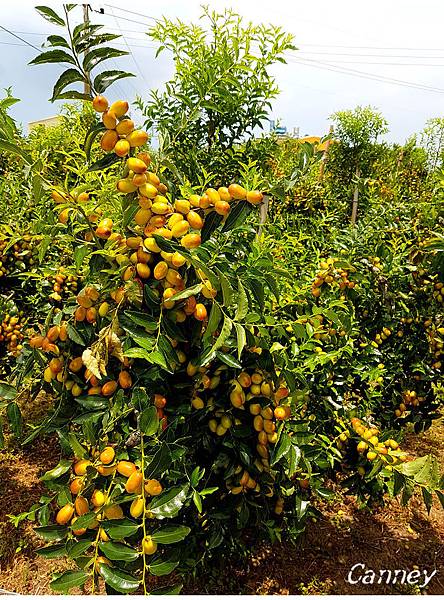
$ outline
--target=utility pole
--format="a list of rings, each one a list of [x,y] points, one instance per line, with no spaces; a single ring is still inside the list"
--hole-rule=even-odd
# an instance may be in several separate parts
[[[90,22],[89,21],[89,6],[88,4],[84,4],[82,5],[83,9],[83,21],[85,25]],[[88,95],[90,95],[91,92],[89,83],[86,80],[84,83],[84,93]],[[87,73],[87,74],[89,78],[89,73]]]

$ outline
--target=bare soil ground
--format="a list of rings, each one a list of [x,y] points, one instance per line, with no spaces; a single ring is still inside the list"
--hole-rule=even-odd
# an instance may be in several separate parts
[[[217,594],[401,594],[444,594],[444,511],[436,505],[428,516],[420,497],[414,497],[408,507],[401,507],[397,501],[389,501],[383,509],[360,510],[354,500],[339,495],[336,501],[319,505],[323,516],[315,523],[311,523],[297,546],[289,544],[259,545],[249,558],[241,560],[225,560],[220,573],[215,569],[209,571],[207,577],[185,584],[184,593]],[[33,533],[32,523],[25,521],[15,528],[7,516],[25,511],[40,498],[43,488],[37,477],[56,464],[59,458],[57,440],[49,438],[35,443],[24,450],[3,451],[0,457],[0,589],[23,594],[52,594],[49,584],[51,573],[63,570],[69,566],[65,560],[48,560],[36,555],[35,551],[43,542]],[[426,590],[406,585],[351,585],[345,581],[349,568],[359,562],[371,569],[427,569],[429,573],[436,568],[437,572]],[[435,454],[444,470],[444,421],[440,420],[428,431],[418,436],[410,436],[403,445],[412,455]]]

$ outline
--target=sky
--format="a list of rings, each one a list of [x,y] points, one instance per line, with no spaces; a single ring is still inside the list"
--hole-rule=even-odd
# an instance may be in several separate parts
[[[330,116],[333,112],[361,105],[371,105],[378,108],[389,122],[387,140],[402,143],[412,134],[421,130],[429,117],[444,116],[444,41],[441,36],[444,19],[444,3],[440,0],[360,0],[292,0],[206,0],[206,4],[215,9],[233,8],[249,21],[279,25],[293,35],[298,50],[290,53],[286,65],[279,64],[271,68],[281,92],[274,102],[270,118],[281,122],[290,131],[298,127],[301,135],[322,135],[328,132]],[[95,10],[104,9],[104,15],[91,12],[91,21],[104,24],[110,32],[122,34],[124,38],[117,41],[122,49],[130,50],[131,54],[117,62],[102,63],[108,67],[133,71],[137,76],[112,85],[107,92],[111,100],[123,97],[132,100],[138,94],[147,99],[150,90],[158,88],[174,74],[173,63],[167,52],[155,59],[156,45],[145,34],[153,18],[168,17],[196,23],[200,15],[202,0],[165,0],[155,3],[137,0],[127,3],[106,0],[111,4],[94,2],[90,6]],[[28,66],[28,62],[37,55],[37,51],[0,28],[0,88],[12,87],[13,95],[22,100],[12,108],[11,115],[27,128],[27,122],[56,115],[60,106],[49,103],[50,91],[62,70],[59,65]],[[39,48],[49,33],[60,33],[59,28],[46,22],[34,9],[36,2],[3,0],[0,21],[0,25]],[[61,3],[47,1],[46,5],[61,11]],[[79,21],[83,18],[80,6],[72,12]]]

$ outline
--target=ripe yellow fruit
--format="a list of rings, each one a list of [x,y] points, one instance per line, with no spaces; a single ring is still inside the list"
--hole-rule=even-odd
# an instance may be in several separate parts
[[[204,222],[202,218],[196,211],[190,210],[187,215],[187,220],[191,227],[191,228],[199,230],[203,228]]]
[[[114,129],[110,129],[102,135],[102,139],[100,141],[100,147],[106,152],[110,152],[115,146],[119,140],[119,134]]]
[[[106,500],[106,496],[103,491],[96,489],[95,489],[91,497],[91,502],[95,507],[99,507],[105,504]]]
[[[85,459],[81,459],[74,464],[74,471],[76,475],[81,476],[85,475],[87,471],[87,467],[92,465],[91,461]]]
[[[77,515],[81,516],[88,513],[89,511],[89,506],[88,502],[85,497],[79,496],[78,496],[75,501],[74,505]]]
[[[92,104],[93,107],[96,112],[104,112],[108,109],[108,105],[109,105],[108,101],[104,96],[98,95],[93,99]]]
[[[129,108],[128,102],[121,100],[115,102],[111,105],[109,110],[115,114],[117,118],[120,118],[124,116],[127,112]]]
[[[114,504],[107,506],[104,510],[104,514],[107,519],[120,519],[124,517],[124,514],[122,509],[120,505]]]
[[[128,154],[130,150],[130,146],[129,142],[125,139],[119,139],[116,143],[114,147],[114,151],[119,157],[123,157],[127,155]]]
[[[136,493],[140,494],[142,490],[142,485],[143,477],[141,471],[134,471],[129,477],[126,483],[125,488],[128,493]]]
[[[145,507],[144,499],[142,498],[137,498],[132,501],[130,508],[130,513],[133,518],[138,518],[143,514]]]
[[[171,259],[171,263],[172,263],[174,267],[178,268],[184,265],[186,261],[186,258],[178,252],[176,252],[178,251],[174,252]]]
[[[246,198],[248,202],[254,205],[259,204],[261,203],[263,199],[263,194],[259,191],[255,190],[253,191],[248,191],[246,195]]]
[[[119,373],[119,375],[118,380],[119,384],[122,389],[130,389],[132,385],[132,379],[130,373],[124,370]]]
[[[101,391],[102,395],[106,396],[107,397],[112,396],[116,391],[118,386],[118,382],[111,380],[113,381],[109,381],[102,386],[102,390]]]
[[[262,416],[261,415],[257,415],[254,419],[253,424],[254,429],[258,432],[262,431],[264,428],[264,420]]]
[[[247,191],[241,186],[237,184],[232,184],[228,187],[228,191],[232,198],[236,199],[237,200],[242,200],[246,199],[247,195]]]
[[[187,215],[190,211],[191,207],[191,205],[189,201],[184,199],[176,200],[176,201],[174,205],[174,209],[179,213],[183,215]]]
[[[157,496],[161,494],[163,490],[163,487],[159,481],[155,479],[151,479],[145,482],[145,490],[148,495],[153,496]]]
[[[74,514],[74,507],[70,504],[66,504],[68,505],[63,506],[58,512],[56,516],[56,522],[60,525],[65,525],[70,521]]]
[[[138,147],[144,145],[148,140],[148,135],[145,131],[139,130],[133,130],[128,136],[127,134],[126,140],[132,148],[133,147]]]
[[[143,539],[142,546],[142,550],[144,554],[151,555],[155,553],[157,549],[157,545],[156,541],[153,540],[151,536],[147,536]]]
[[[199,247],[201,243],[201,236],[198,234],[190,233],[186,235],[181,239],[181,245],[187,249],[190,249]]]
[[[124,119],[116,125],[115,129],[120,136],[127,135],[133,131],[134,129],[134,122],[130,119]]]
[[[130,477],[137,469],[136,465],[132,462],[122,460],[124,461],[119,461],[117,464],[117,469],[118,473],[126,477]]]
[[[106,128],[106,129],[110,130],[114,130],[115,129],[117,124],[117,120],[116,116],[114,112],[110,110],[107,111],[102,114],[102,121]]]
[[[228,215],[231,209],[229,203],[221,200],[215,203],[215,210],[219,215],[224,216]]]
[[[205,192],[205,194],[208,198],[211,204],[215,205],[215,204],[221,200],[220,196],[218,192],[218,191],[213,188],[208,188]]]
[[[135,184],[132,180],[125,178],[127,179],[122,179],[117,182],[117,186],[118,191],[124,194],[129,194],[134,192],[137,190],[137,186]]]
[[[171,211],[169,205],[163,202],[159,202],[157,198],[156,198],[152,205],[151,210],[154,214],[159,215],[165,215]]]
[[[367,459],[370,461],[374,461],[377,457],[378,456],[376,452],[372,451],[369,451],[367,454]]]
[[[86,528],[80,528],[78,529],[73,529],[73,534],[77,536],[83,535],[87,531]],[[72,521],[71,522],[72,526],[77,521],[78,517],[73,517]]]
[[[201,398],[197,397],[193,398],[191,403],[194,409],[200,410],[204,408],[205,407],[205,403],[204,402]]]
[[[98,310],[98,312],[99,316],[103,318],[108,313],[109,309],[109,303],[107,302],[103,302],[100,306]]]
[[[113,447],[109,446],[108,446],[101,452],[99,457],[101,462],[106,465],[112,463],[115,457],[115,451]]]
[[[83,483],[81,478],[75,478],[70,484],[70,490],[73,495],[77,495],[83,488]]]
[[[172,227],[171,230],[173,237],[179,238],[187,234],[190,228],[190,225],[188,221],[183,220]]]
[[[137,273],[142,279],[147,279],[150,277],[151,271],[150,267],[146,264],[142,263],[138,263],[136,267]]]
[[[204,321],[207,317],[207,312],[206,308],[203,304],[199,303],[198,303],[193,314],[194,317],[199,321]]]
[[[165,278],[168,272],[169,268],[167,263],[163,261],[160,261],[155,267],[153,273],[155,279],[157,280],[161,280]]]
[[[217,191],[221,200],[228,202],[232,200],[232,197],[227,187],[219,187]]]

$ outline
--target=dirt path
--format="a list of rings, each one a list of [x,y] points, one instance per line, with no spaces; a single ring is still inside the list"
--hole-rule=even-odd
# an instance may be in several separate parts
[[[296,547],[289,544],[262,545],[246,560],[224,563],[222,573],[210,570],[204,579],[185,585],[184,593],[219,594],[355,594],[444,593],[444,511],[435,506],[428,517],[420,498],[415,497],[407,508],[401,507],[397,501],[392,501],[384,508],[371,511],[359,510],[353,499],[343,498],[321,506],[323,518],[309,526],[308,531]],[[7,515],[21,513],[37,501],[43,489],[38,480],[40,474],[57,463],[59,458],[56,440],[44,440],[21,452],[3,452],[0,458],[0,588],[24,594],[52,594],[49,585],[51,574],[67,567],[65,560],[46,560],[35,554],[35,550],[43,544],[33,532],[31,523],[23,522],[17,530],[9,521]],[[437,573],[425,591],[412,586],[351,585],[344,580],[350,568],[357,563],[362,563],[373,570],[386,569],[427,569],[429,573],[435,569]],[[403,446],[413,454],[422,455],[430,452],[436,455],[444,471],[444,423],[441,419],[427,432],[418,436],[411,436]]]

